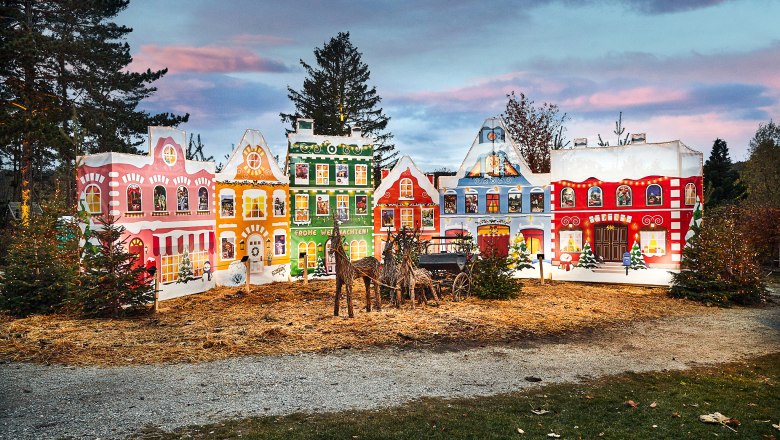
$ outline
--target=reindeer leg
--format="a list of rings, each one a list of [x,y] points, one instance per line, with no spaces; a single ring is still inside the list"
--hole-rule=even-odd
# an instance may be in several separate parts
[[[374,283],[374,293],[376,304],[376,309],[377,311],[381,311],[381,299],[379,285],[375,280]]]
[[[352,299],[352,286],[350,282],[348,285],[347,283],[345,287],[346,293],[346,297],[348,310],[348,314],[349,318],[354,318],[354,315]]]
[[[370,284],[370,280],[368,277],[364,276],[363,278],[365,287],[366,303],[366,311],[369,312],[371,311],[371,305]]]
[[[410,285],[410,296],[411,308],[414,309],[415,307],[415,285],[413,280],[412,283]]]
[[[336,283],[336,288],[334,304],[334,316],[339,316],[341,290],[342,288],[342,284],[341,279],[337,278]]]
[[[395,306],[397,309],[400,308],[401,303],[402,299],[402,295],[400,285],[396,285],[395,292],[396,295]]]

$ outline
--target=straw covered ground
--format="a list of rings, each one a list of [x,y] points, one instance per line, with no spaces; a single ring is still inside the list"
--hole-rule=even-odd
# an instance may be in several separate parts
[[[422,306],[412,310],[408,301],[399,310],[385,304],[381,312],[365,313],[363,284],[355,283],[355,319],[332,316],[334,280],[314,280],[306,286],[299,282],[253,286],[250,292],[235,288],[217,288],[205,293],[162,302],[158,314],[141,317],[120,319],[80,319],[59,315],[37,316],[21,319],[0,316],[0,360],[6,361],[108,366],[211,361],[235,356],[281,354],[388,345],[414,345],[430,347],[518,341],[542,337],[575,334],[598,327],[658,317],[709,313],[709,309],[691,302],[666,298],[666,289],[616,285],[601,285],[557,282],[542,286],[536,281],[526,280],[520,297],[507,301],[480,300],[473,297],[459,303],[446,299],[438,306]],[[342,299],[342,316],[347,314]]]

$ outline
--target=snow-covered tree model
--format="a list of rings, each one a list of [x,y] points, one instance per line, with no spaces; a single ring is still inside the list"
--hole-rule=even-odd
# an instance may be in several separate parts
[[[185,246],[181,261],[179,267],[177,283],[186,283],[194,278],[192,263],[190,259],[189,252],[188,248]]]
[[[634,270],[643,269],[647,269],[647,266],[644,260],[639,244],[635,241],[631,249],[630,254],[630,268]]]
[[[590,269],[598,267],[598,263],[588,241],[586,241],[581,252],[580,257],[578,263],[576,267],[580,267]]]
[[[517,233],[513,239],[512,245],[510,249],[509,259],[510,261],[510,269],[519,270],[533,268],[531,257],[526,244],[524,237],[522,233]]]
[[[702,221],[702,212],[700,200],[697,194],[691,221],[689,223],[689,229],[684,237],[686,242],[685,247],[691,247],[690,242],[693,238],[697,236],[700,230]]]
[[[319,255],[317,258],[317,265],[313,274],[314,277],[323,277],[328,276],[327,270],[326,270],[323,258]]]

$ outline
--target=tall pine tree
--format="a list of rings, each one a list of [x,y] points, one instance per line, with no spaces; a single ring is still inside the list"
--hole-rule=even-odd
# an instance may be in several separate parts
[[[742,170],[742,177],[747,186],[749,200],[758,206],[780,209],[780,127],[771,120],[768,124],[761,123],[750,144],[750,155]]]
[[[705,163],[703,169],[704,176],[705,206],[714,208],[715,207],[733,203],[743,197],[744,189],[739,182],[739,176],[729,156],[729,151],[726,141],[718,138],[714,142],[710,156]]]
[[[131,72],[127,68],[132,61],[129,45],[123,40],[132,29],[115,23],[111,20],[127,7],[129,0],[82,1],[76,0],[8,0],[0,5],[0,16],[3,22],[0,33],[0,116],[4,122],[0,127],[0,148],[18,164],[14,168],[20,175],[19,197],[27,204],[31,182],[44,165],[55,159],[68,183],[67,199],[71,204],[75,199],[75,157],[79,154],[109,151],[136,152],[149,125],[177,125],[189,118],[166,113],[153,115],[137,108],[140,102],[157,91],[151,84],[162,77],[168,70]],[[84,130],[83,151],[67,140],[77,128]],[[74,126],[74,112],[77,116],[79,128]]]
[[[315,48],[314,53],[317,66],[313,66],[300,59],[300,63],[309,77],[304,79],[303,87],[299,92],[288,86],[288,96],[296,108],[294,113],[279,113],[283,122],[289,122],[294,128],[297,118],[311,118],[315,120],[314,130],[317,134],[338,135],[349,135],[351,126],[359,126],[365,134],[373,135],[376,139],[374,154],[377,178],[379,168],[390,167],[394,164],[397,154],[392,140],[393,136],[390,132],[384,132],[390,119],[379,105],[381,99],[374,86],[369,87],[370,72],[367,65],[362,61],[362,54],[351,44],[349,32],[341,32],[320,48]]]

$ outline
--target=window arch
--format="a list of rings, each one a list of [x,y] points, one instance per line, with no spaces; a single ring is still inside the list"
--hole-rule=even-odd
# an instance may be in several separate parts
[[[177,211],[181,212],[185,211],[189,211],[189,204],[188,189],[184,186],[179,186],[177,189]]]
[[[135,255],[137,262],[143,263],[144,253],[144,243],[140,238],[136,237],[130,241],[128,248],[128,253]]]
[[[127,208],[127,212],[142,212],[142,204],[141,189],[139,185],[135,184],[131,184],[126,188]]]
[[[350,243],[350,260],[355,261],[366,257],[367,253],[367,242],[364,240],[352,240]]]
[[[308,268],[317,268],[317,258],[316,243],[313,241],[310,242],[309,241],[307,246],[308,264]]]
[[[208,204],[209,200],[208,195],[208,189],[204,187],[200,187],[198,191],[198,211],[208,211],[209,209]]]
[[[499,194],[497,190],[491,189],[486,194],[486,209],[488,213],[496,213],[500,212],[500,207]]]
[[[91,184],[86,187],[85,192],[85,209],[91,214],[100,214],[102,211],[101,204],[101,191],[99,187],[95,184]]]
[[[167,211],[167,200],[166,189],[162,186],[159,185],[154,188],[154,210],[160,212]]]
[[[522,192],[518,189],[511,189],[508,193],[508,213],[518,213],[522,212]]]
[[[657,184],[650,184],[646,189],[646,206],[659,206],[663,205],[662,187]]]
[[[414,187],[412,180],[408,178],[405,178],[400,180],[400,194],[399,199],[413,199],[413,195]]]
[[[593,186],[588,189],[587,195],[588,201],[587,203],[588,207],[603,207],[603,193],[602,189],[598,186]]]
[[[562,188],[560,195],[560,208],[571,208],[575,207],[575,190],[571,187],[567,186],[567,187]]]
[[[692,183],[687,183],[685,187],[684,200],[685,205],[690,206],[695,205],[696,201],[696,188],[695,184],[691,182]]]
[[[616,206],[632,206],[632,192],[631,188],[627,185],[619,185],[616,191]]]

